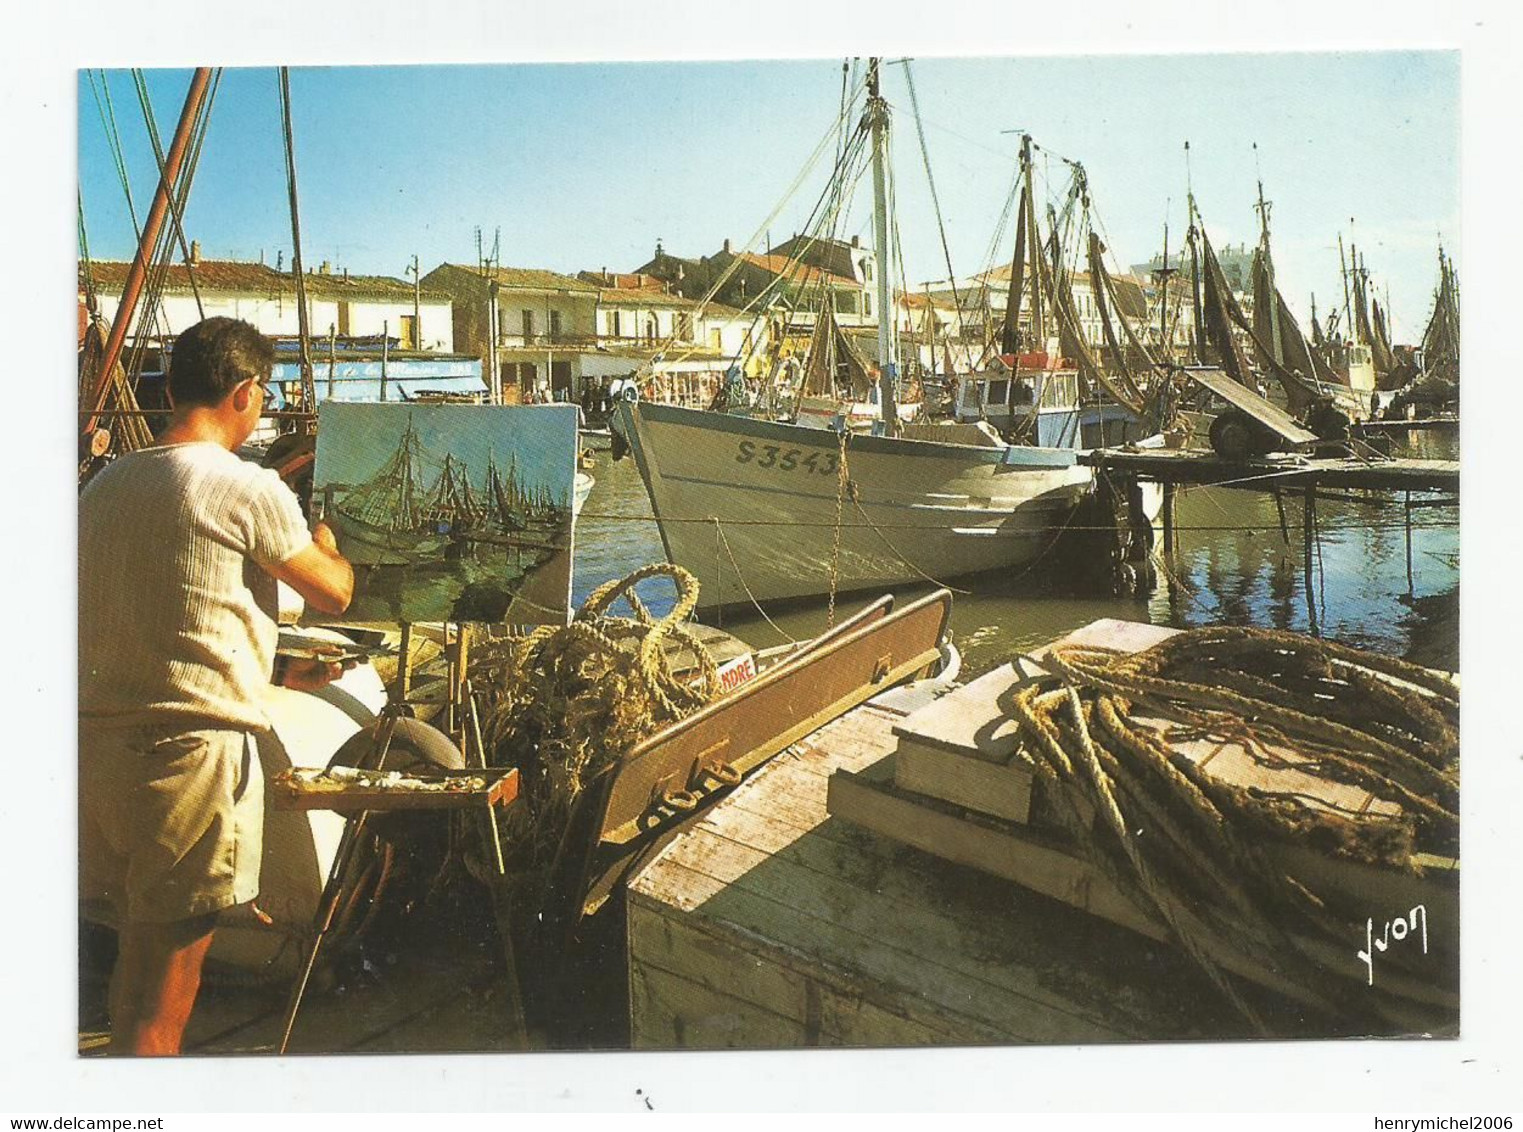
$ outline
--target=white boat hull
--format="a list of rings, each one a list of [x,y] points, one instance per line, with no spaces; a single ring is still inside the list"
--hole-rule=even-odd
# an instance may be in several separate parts
[[[834,432],[646,403],[621,405],[617,419],[646,484],[669,559],[698,576],[701,607],[807,597],[837,591],[877,589],[1025,566],[1047,551],[1091,481],[1091,471],[1076,464],[1073,450],[958,444],[924,440],[851,435],[845,451],[847,474],[844,488],[839,474],[840,436]]]

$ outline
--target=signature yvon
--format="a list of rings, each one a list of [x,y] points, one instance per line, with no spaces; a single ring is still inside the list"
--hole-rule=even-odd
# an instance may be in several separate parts
[[[1374,955],[1388,950],[1393,940],[1399,942],[1417,934],[1420,928],[1423,955],[1428,953],[1427,912],[1425,905],[1420,904],[1413,907],[1409,914],[1385,922],[1383,935],[1376,937],[1373,930],[1373,919],[1367,919],[1365,948],[1357,952],[1357,957],[1367,965],[1367,985],[1373,986]]]

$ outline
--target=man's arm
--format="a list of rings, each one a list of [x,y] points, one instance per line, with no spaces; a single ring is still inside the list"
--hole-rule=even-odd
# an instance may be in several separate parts
[[[313,543],[283,562],[266,566],[267,572],[296,591],[308,605],[322,613],[341,614],[347,609],[353,596],[354,576],[352,566],[338,551],[333,534],[325,522],[319,522],[312,531]]]

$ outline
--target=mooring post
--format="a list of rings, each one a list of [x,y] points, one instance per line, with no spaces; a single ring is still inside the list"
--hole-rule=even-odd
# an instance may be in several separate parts
[[[1162,510],[1163,540],[1165,555],[1172,555],[1176,549],[1175,536],[1175,484],[1166,481],[1163,485]]]
[[[1283,543],[1287,548],[1291,545],[1288,532],[1288,528],[1282,492],[1277,488],[1273,492],[1276,505]]]
[[[1312,586],[1313,576],[1313,559],[1316,517],[1315,512],[1315,487],[1308,486],[1303,493],[1304,580],[1310,633],[1314,636],[1320,636],[1316,615],[1314,594]]]
[[[1408,489],[1404,494],[1405,544],[1406,568],[1408,587],[1408,597],[1414,596],[1413,550],[1412,535],[1412,504],[1411,493]]]

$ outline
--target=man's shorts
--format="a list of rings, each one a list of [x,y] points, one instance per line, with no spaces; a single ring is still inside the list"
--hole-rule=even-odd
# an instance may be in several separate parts
[[[253,736],[236,730],[177,731],[163,726],[111,729],[81,723],[80,737],[80,896],[86,903],[108,902],[117,922],[169,922],[213,913],[258,896],[265,787]]]

